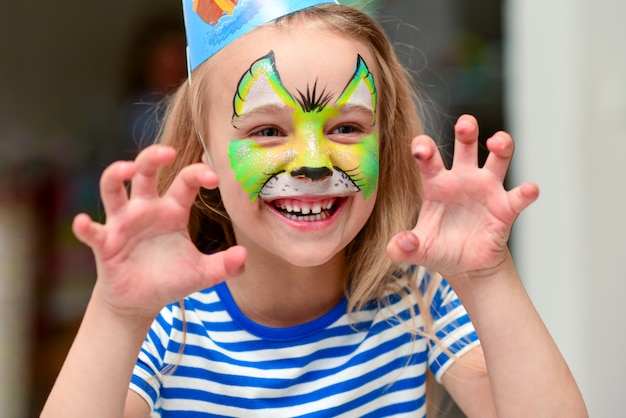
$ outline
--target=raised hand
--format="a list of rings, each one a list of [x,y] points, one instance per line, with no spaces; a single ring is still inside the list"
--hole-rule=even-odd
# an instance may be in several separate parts
[[[436,270],[450,280],[457,277],[473,277],[488,274],[509,259],[507,244],[513,223],[519,214],[539,196],[537,184],[525,183],[509,191],[504,189],[504,180],[513,152],[513,139],[505,132],[497,132],[485,142],[490,153],[483,167],[479,169],[477,160],[478,122],[471,116],[465,115],[460,117],[455,126],[455,148],[452,169],[446,169],[434,141],[427,136],[420,136],[414,139],[412,149],[422,176],[424,192],[424,199],[417,224],[413,230],[400,233],[391,240],[388,246],[389,256],[396,261],[422,265]]]
[[[200,187],[213,188],[217,186],[218,178],[206,164],[195,164],[185,167],[178,175],[171,186],[162,197],[157,194],[157,171],[159,167],[175,160],[175,149],[154,144],[140,153],[134,162],[115,162],[103,172],[100,185],[102,199],[106,215],[106,223],[102,224],[92,221],[87,214],[78,214],[74,220],[73,230],[78,239],[91,247],[95,255],[98,277],[95,290],[108,306],[119,314],[153,318],[163,306],[180,299],[195,291],[208,287],[241,272],[246,256],[245,249],[237,246],[208,256],[199,252],[190,240],[187,228],[190,208]],[[124,182],[131,180],[131,192],[129,197]]]

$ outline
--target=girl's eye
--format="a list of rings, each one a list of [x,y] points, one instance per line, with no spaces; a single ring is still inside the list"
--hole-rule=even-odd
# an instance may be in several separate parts
[[[273,127],[266,127],[264,128],[263,128],[253,132],[253,136],[271,137],[275,137],[280,136],[282,135],[280,131],[277,128]]]
[[[359,131],[355,126],[349,125],[342,125],[335,128],[332,132],[332,134],[345,135],[357,133]]]
[[[355,132],[355,128],[352,126],[347,125],[343,125],[338,127],[333,130],[333,134],[350,134]]]

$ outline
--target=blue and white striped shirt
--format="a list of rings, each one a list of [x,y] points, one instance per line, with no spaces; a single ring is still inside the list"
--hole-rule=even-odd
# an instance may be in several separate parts
[[[348,315],[346,299],[325,315],[311,322],[288,328],[269,328],[250,321],[236,306],[225,283],[192,295],[185,299],[185,320],[187,324],[184,350],[179,355],[183,334],[182,311],[177,303],[163,309],[152,325],[139,356],[130,387],[144,398],[153,409],[152,417],[340,417],[425,416],[425,385],[427,366],[438,380],[454,360],[429,339],[413,335],[392,311],[401,318],[409,318],[409,306],[398,297],[389,297],[391,310],[378,308],[375,304],[364,310]],[[467,314],[449,285],[444,280],[436,292],[431,308],[436,332],[442,343],[452,354],[461,355],[478,344],[477,336]],[[163,370],[175,364],[173,372],[162,374]]]

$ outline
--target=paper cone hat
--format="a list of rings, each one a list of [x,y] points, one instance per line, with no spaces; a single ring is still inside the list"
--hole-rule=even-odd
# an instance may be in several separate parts
[[[230,43],[246,33],[261,25],[291,13],[317,5],[330,3],[337,4],[335,0],[182,0],[187,40],[187,55],[189,72],[191,72],[210,57]]]

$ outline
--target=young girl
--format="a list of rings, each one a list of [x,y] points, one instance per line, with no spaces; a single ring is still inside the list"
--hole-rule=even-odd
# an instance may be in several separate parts
[[[134,162],[115,162],[102,173],[101,194],[107,217],[105,226],[78,214],[73,226],[76,236],[94,250],[98,278],[80,329],[43,412],[44,417],[253,416],[424,416],[426,412],[426,373],[430,370],[468,416],[586,417],[585,406],[571,373],[524,290],[506,245],[511,227],[518,214],[538,197],[537,185],[526,183],[508,192],[502,185],[513,151],[512,138],[500,131],[486,141],[490,154],[483,168],[477,166],[478,123],[470,116],[462,116],[456,124],[453,168],[446,170],[433,140],[422,134],[408,78],[379,26],[368,16],[352,8],[321,1],[244,1],[225,7],[223,2],[184,0],[191,78],[174,96],[159,144],[143,150]],[[124,182],[132,182],[129,196]]]

